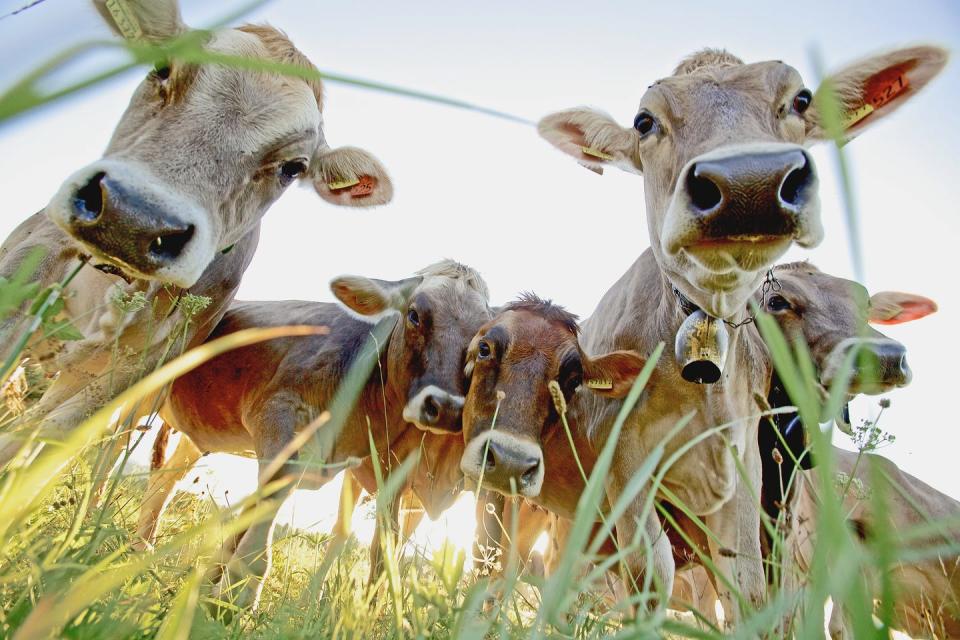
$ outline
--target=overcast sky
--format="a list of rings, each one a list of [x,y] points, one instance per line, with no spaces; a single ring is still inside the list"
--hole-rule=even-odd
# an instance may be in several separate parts
[[[603,294],[648,245],[641,177],[610,170],[601,178],[553,150],[530,127],[464,111],[331,83],[327,85],[326,134],[332,145],[351,144],[368,148],[384,161],[396,185],[394,203],[373,211],[343,210],[325,204],[308,189],[290,189],[266,216],[259,251],[240,288],[242,299],[332,299],[326,284],[333,276],[347,272],[398,279],[442,257],[452,257],[478,268],[489,282],[494,302],[504,302],[521,290],[533,290],[587,317]],[[320,68],[463,99],[534,120],[551,111],[583,104],[598,106],[628,124],[647,85],[669,72],[681,57],[703,46],[724,47],[748,61],[781,59],[797,68],[812,89],[817,84],[810,53],[817,50],[831,69],[867,53],[902,44],[932,41],[956,51],[960,42],[960,4],[948,1],[780,2],[484,2],[311,2],[276,0],[248,18],[281,27]],[[915,377],[911,387],[893,393],[881,426],[897,435],[896,443],[882,451],[905,469],[953,496],[960,496],[955,409],[959,352],[960,295],[955,264],[960,226],[957,165],[960,72],[956,63],[910,104],[847,146],[862,220],[867,287],[872,291],[895,288],[936,298],[941,311],[917,323],[884,329],[907,346]],[[46,204],[66,176],[99,156],[143,71],[137,71],[0,127],[1,236]],[[20,15],[0,20],[0,88],[71,43],[110,36],[93,10],[82,0],[48,0]],[[853,276],[832,155],[827,147],[816,147],[827,240],[813,251],[791,250],[788,259],[808,258],[829,273]],[[235,2],[186,2],[186,21],[202,27]],[[251,467],[203,459],[239,487],[238,474],[255,475]],[[876,398],[853,407],[861,419],[876,411]],[[23,0],[1,0],[0,15],[27,3]]]

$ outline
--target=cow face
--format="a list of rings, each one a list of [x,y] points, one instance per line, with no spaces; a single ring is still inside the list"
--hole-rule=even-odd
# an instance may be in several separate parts
[[[403,419],[425,430],[438,433],[460,432],[466,382],[462,370],[463,357],[471,338],[479,327],[491,317],[486,285],[476,271],[452,261],[443,261],[419,272],[416,277],[396,282],[390,282],[355,276],[345,276],[335,279],[331,286],[337,298],[357,313],[370,316],[392,309],[400,312],[401,316],[391,334],[387,352],[386,383],[404,402]]]
[[[367,152],[349,148],[331,150],[325,142],[321,112],[322,89],[318,81],[215,64],[194,64],[173,60],[152,70],[136,90],[102,158],[68,178],[46,208],[48,216],[94,257],[94,263],[104,263],[131,276],[161,281],[184,287],[192,285],[219,251],[227,249],[255,227],[264,213],[289,185],[302,180],[313,184],[323,198],[339,205],[360,206],[386,203],[393,190],[382,165]],[[248,26],[216,32],[203,46],[211,54],[287,64],[313,71],[314,67],[280,32],[269,27]],[[158,42],[188,33],[174,1],[166,0],[152,2],[130,0],[124,3],[142,35],[136,39]],[[96,5],[116,30],[131,33],[129,20],[120,28],[103,0]]]
[[[651,247],[660,267],[678,289],[710,315],[726,319],[739,311],[756,289],[764,272],[795,242],[804,247],[817,246],[823,235],[819,214],[817,170],[804,145],[826,138],[822,94],[809,91],[796,70],[780,61],[745,64],[727,52],[707,50],[689,57],[668,77],[652,84],[642,97],[632,127],[622,127],[606,114],[582,107],[546,116],[539,124],[540,135],[584,165],[597,171],[610,164],[643,175]],[[935,47],[916,47],[865,59],[828,79],[839,100],[849,138],[900,106],[944,67],[946,52]]]
[[[561,308],[532,296],[528,296],[505,307],[497,317],[482,327],[470,344],[466,368],[470,383],[464,408],[464,439],[466,446],[461,462],[463,474],[475,483],[508,495],[517,494],[527,497],[539,496],[544,474],[542,443],[547,433],[561,426],[557,403],[567,403],[581,387],[611,397],[625,396],[643,365],[642,359],[633,352],[618,351],[594,358],[584,355],[578,344],[576,318]]]
[[[882,393],[909,384],[912,375],[906,360],[905,346],[869,326],[868,322],[894,324],[921,318],[935,311],[937,306],[932,300],[911,294],[892,292],[881,292],[870,297],[863,286],[855,282],[827,275],[808,263],[796,263],[779,267],[774,272],[780,287],[757,301],[775,319],[787,338],[807,344],[813,360],[819,371],[822,384],[829,388],[835,381],[851,351],[857,350],[848,390],[849,395]]]

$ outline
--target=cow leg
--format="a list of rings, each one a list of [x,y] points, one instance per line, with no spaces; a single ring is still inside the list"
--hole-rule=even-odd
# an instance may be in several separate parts
[[[647,497],[647,490],[642,490],[631,502],[623,515],[616,523],[617,540],[621,549],[632,546],[638,538],[642,543],[639,549],[626,555],[621,568],[624,572],[623,579],[628,589],[634,591],[642,587],[648,570],[652,571],[653,586],[664,593],[663,603],[656,598],[648,602],[648,609],[654,609],[668,601],[673,589],[675,564],[670,543],[657,514],[652,510],[644,517],[642,510]],[[629,461],[615,455],[609,479],[606,486],[607,498],[610,504],[614,504],[630,481],[636,466]],[[644,451],[639,443],[632,445],[623,441],[619,449],[623,451]],[[630,434],[624,432],[620,441],[626,440]],[[648,567],[648,553],[653,565]]]
[[[285,485],[270,495],[261,497],[255,506],[267,505],[267,511],[259,521],[253,523],[241,536],[232,555],[224,567],[223,574],[214,590],[214,597],[219,600],[231,602],[240,608],[256,608],[263,585],[271,567],[271,548],[276,515],[283,503],[296,487],[296,482]],[[289,459],[274,476],[268,478],[263,476],[274,460],[292,439],[297,421],[297,400],[280,396],[266,402],[259,414],[251,420],[250,430],[254,435],[259,463],[258,485],[261,492],[270,482],[287,477],[297,478],[303,471],[295,464],[296,454]]]
[[[401,540],[405,542],[411,539],[424,517],[425,511],[420,501],[412,490],[408,490],[401,495],[400,512],[400,528]]]
[[[160,517],[177,482],[181,480],[201,456],[202,452],[196,446],[185,434],[181,434],[180,439],[173,454],[158,469],[151,469],[148,486],[141,507],[138,522],[136,541],[133,545],[134,549],[143,549],[155,542],[156,531]]]
[[[399,529],[399,519],[401,496],[394,496],[387,507],[387,513],[382,520],[379,516],[376,520],[373,537],[370,548],[370,572],[368,578],[368,584],[373,585],[384,570],[383,526],[387,525],[395,534]],[[405,493],[406,488],[400,490]]]
[[[345,542],[352,533],[352,522],[353,514],[359,501],[362,487],[353,470],[347,470],[344,474],[343,483],[340,495],[337,519],[333,529],[335,542]]]
[[[831,640],[847,640],[853,637],[847,625],[845,613],[842,606],[834,600],[828,624],[828,629]]]
[[[740,606],[730,585],[738,591],[748,606],[757,609],[766,601],[767,583],[763,565],[760,544],[760,508],[753,496],[755,490],[746,484],[744,479],[738,477],[733,497],[717,511],[704,517],[704,522],[714,535],[708,538],[710,556],[718,571],[726,580],[717,579],[718,596],[724,612],[725,624],[729,629],[737,626],[741,618]],[[752,487],[760,488],[760,476],[759,453],[752,448],[748,448],[744,462]]]

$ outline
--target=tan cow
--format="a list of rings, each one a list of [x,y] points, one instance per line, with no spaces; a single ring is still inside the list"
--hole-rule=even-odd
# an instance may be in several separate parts
[[[86,338],[60,347],[49,342],[32,345],[29,354],[46,362],[48,370],[61,372],[25,425],[44,417],[45,436],[55,439],[172,354],[203,341],[226,310],[257,247],[261,216],[295,181],[311,183],[322,198],[337,205],[366,206],[387,203],[393,188],[381,164],[367,152],[353,148],[331,149],[325,141],[322,116],[322,87],[319,81],[212,64],[192,64],[173,59],[151,71],[136,90],[102,157],[69,177],[45,209],[21,224],[0,248],[0,275],[9,276],[37,247],[46,253],[36,276],[45,286],[62,280],[89,257],[67,291],[65,311]],[[173,0],[128,0],[123,4],[96,0],[96,6],[116,32],[154,43],[189,33]],[[315,71],[315,67],[281,32],[271,27],[247,25],[213,33],[203,47],[220,56],[238,56]],[[0,329],[8,350],[29,319],[24,315],[7,320]],[[6,463],[21,446],[23,432],[0,438],[0,464]],[[178,305],[186,294],[209,297],[210,304],[195,316]],[[109,7],[128,7],[120,27]],[[142,402],[139,412],[148,413],[156,401]],[[134,296],[146,294],[139,305],[130,304]]]
[[[548,389],[554,383],[564,390],[569,420],[578,456],[586,474],[591,473],[595,459],[594,450],[582,435],[582,408],[597,394],[589,393],[590,381],[602,380],[615,393],[635,375],[641,361],[635,356],[631,367],[621,367],[622,379],[615,368],[600,374],[577,368],[580,356],[575,319],[550,304],[530,299],[511,306],[482,328],[472,343],[467,367],[472,376],[464,410],[464,436],[467,444],[462,466],[465,474],[476,482],[482,474],[483,486],[510,495],[513,482],[527,499],[566,519],[572,518],[584,484]],[[857,347],[883,366],[857,368],[850,383],[851,390],[878,392],[908,383],[910,376],[902,345],[865,326],[868,319],[890,323],[918,318],[936,308],[930,300],[907,294],[880,292],[870,299],[861,285],[824,274],[808,263],[796,263],[775,268],[776,290],[758,299],[791,338],[809,343],[817,365],[830,376],[836,369],[832,363]],[[681,566],[699,558],[673,530],[667,530],[672,562]],[[693,540],[701,542],[701,552],[710,555],[710,542],[690,521],[681,519]],[[709,602],[711,592],[703,584],[685,595],[674,591],[676,601],[696,594],[701,605]],[[664,380],[655,375],[647,385],[646,396],[662,393]],[[524,484],[524,474],[538,474],[543,483],[533,489]],[[485,465],[480,471],[470,463],[477,450],[483,453]],[[524,524],[520,540],[534,541],[540,531],[529,532]],[[760,520],[751,535],[760,549]],[[712,618],[712,604],[702,611]],[[525,557],[527,550],[521,547],[520,556]],[[495,412],[496,424],[490,427]]]
[[[622,127],[607,115],[583,107],[546,116],[539,124],[541,134],[556,147],[597,171],[611,164],[643,175],[650,247],[603,297],[594,315],[583,324],[582,344],[587,354],[626,348],[647,355],[661,342],[671,345],[690,314],[703,314],[735,324],[749,318],[747,302],[774,261],[794,242],[809,248],[821,241],[816,170],[803,146],[828,137],[820,97],[807,90],[796,70],[780,62],[745,63],[727,52],[706,50],[687,58],[671,75],[652,84],[643,95],[632,127]],[[766,587],[756,532],[760,515],[745,484],[760,484],[753,394],[768,388],[770,371],[758,334],[748,326],[735,329],[713,320],[717,334],[729,334],[724,365],[714,386],[689,383],[672,357],[658,361],[655,387],[639,402],[625,424],[607,486],[611,499],[619,496],[646,455],[682,420],[691,419],[667,445],[665,461],[688,442],[697,442],[666,471],[665,485],[716,532],[709,549],[713,562],[744,598],[740,601],[726,588],[720,594],[730,624],[739,620],[739,601],[755,607],[764,602]],[[847,138],[853,137],[903,104],[944,67],[946,52],[934,47],[916,47],[867,58],[829,77],[839,99]],[[634,554],[628,564],[634,576],[651,569],[660,584],[672,585],[675,565],[657,513],[637,522],[647,497],[642,491],[619,523],[618,534],[626,542],[641,533],[654,549],[651,554]],[[577,422],[598,442],[606,438],[622,403],[596,398],[578,408]],[[532,490],[541,482],[533,471],[520,490]],[[740,481],[735,458],[747,469],[747,482]],[[478,470],[483,461],[476,457],[469,464]],[[528,450],[529,460],[539,459],[536,451]]]
[[[359,358],[372,327],[362,316],[375,316],[394,309],[401,313],[382,349],[382,364],[369,377],[343,427],[323,451],[313,453],[313,458],[331,466],[334,472],[370,454],[369,433],[386,464],[394,444],[409,442],[409,429],[459,430],[464,388],[462,369],[463,353],[479,326],[489,318],[487,286],[476,271],[452,261],[439,262],[406,279],[394,282],[348,275],[334,280],[331,289],[350,311],[330,302],[235,302],[211,336],[216,337],[250,327],[309,325],[329,327],[329,335],[277,340],[233,351],[212,360],[177,380],[161,412],[162,419],[183,435],[176,451],[163,467],[152,472],[139,522],[138,533],[146,542],[154,539],[157,521],[172,488],[204,452],[224,452],[256,456],[260,466],[260,486],[278,477],[306,478],[305,488],[322,484],[329,476],[299,464],[295,455],[273,476],[266,472],[299,432],[328,406],[348,368]],[[273,517],[257,523],[236,540],[228,542],[222,554],[226,567],[215,593],[242,606],[255,605],[269,567]],[[286,486],[266,500],[277,509],[296,484]]]

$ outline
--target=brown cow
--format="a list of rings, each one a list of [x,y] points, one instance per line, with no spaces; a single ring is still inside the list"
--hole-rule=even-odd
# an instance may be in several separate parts
[[[587,354],[626,348],[647,355],[661,342],[671,345],[689,316],[719,319],[735,324],[749,317],[747,302],[774,261],[794,242],[809,248],[822,239],[815,166],[802,146],[828,137],[820,96],[805,89],[797,71],[781,62],[746,64],[727,52],[706,50],[683,61],[671,76],[653,83],[644,94],[632,127],[623,127],[604,114],[583,107],[550,115],[539,122],[541,135],[584,165],[600,170],[611,164],[643,175],[650,246],[604,297],[583,328],[582,343]],[[725,587],[720,594],[730,625],[738,622],[740,601],[755,607],[765,599],[766,587],[756,534],[760,516],[746,484],[760,484],[753,394],[768,388],[770,369],[757,333],[748,326],[729,330],[715,320],[711,323],[726,354],[715,385],[688,384],[672,357],[657,362],[656,387],[638,403],[625,424],[606,488],[612,498],[619,496],[644,458],[682,420],[690,420],[666,446],[666,461],[688,442],[696,443],[665,471],[664,484],[713,529],[710,557],[744,600]],[[868,58],[830,77],[844,120],[844,136],[850,138],[896,109],[944,67],[946,52],[934,47],[915,47]],[[622,518],[617,533],[626,542],[639,533],[653,546],[652,554],[634,554],[627,565],[635,576],[651,569],[661,585],[672,585],[675,566],[657,514],[640,513],[647,497],[642,491]],[[576,420],[598,442],[606,438],[622,403],[596,398],[584,403]],[[740,480],[735,458],[746,468],[746,482]],[[527,449],[531,469],[538,453]],[[475,458],[470,464],[478,468],[484,461]],[[537,484],[531,473],[529,487]]]
[[[331,285],[336,296],[354,313],[328,302],[235,302],[211,336],[216,337],[246,328],[295,324],[329,327],[329,334],[297,339],[276,340],[230,352],[212,360],[177,380],[161,412],[162,419],[183,435],[176,451],[164,467],[153,473],[140,516],[139,535],[148,542],[153,539],[159,515],[174,484],[206,450],[257,456],[262,476],[298,432],[325,409],[350,366],[360,356],[372,326],[357,314],[372,316],[394,309],[401,313],[383,347],[383,365],[371,374],[341,431],[333,437],[326,450],[311,453],[334,470],[370,454],[369,433],[378,452],[387,452],[413,428],[406,417],[416,418],[416,426],[459,431],[465,381],[462,372],[463,353],[478,327],[490,317],[486,284],[474,270],[452,261],[442,261],[407,279],[391,282],[356,276],[337,277]],[[225,571],[215,593],[228,598],[228,589],[244,576],[252,577],[233,599],[242,606],[255,604],[269,566],[269,549],[273,526],[273,517],[255,525],[224,549]],[[275,476],[314,476],[313,470],[297,464],[296,455]],[[277,509],[294,486],[288,485],[268,499]],[[261,486],[275,478],[259,477]],[[317,485],[329,478],[321,473]]]
[[[86,338],[60,347],[47,341],[32,346],[29,354],[48,361],[48,370],[61,372],[26,424],[44,417],[46,437],[59,438],[83,418],[165,360],[165,346],[173,354],[203,341],[225,312],[257,247],[261,217],[291,183],[310,182],[322,198],[337,205],[366,206],[386,203],[392,196],[392,186],[381,164],[365,151],[348,147],[332,150],[325,141],[322,116],[322,87],[319,81],[212,64],[197,65],[174,59],[152,70],[136,90],[102,158],[69,176],[47,207],[20,225],[0,248],[0,275],[9,276],[37,247],[46,252],[36,277],[45,285],[59,282],[81,265],[80,256],[90,256],[89,266],[81,269],[65,295],[65,311]],[[128,0],[122,4],[96,0],[96,6],[116,32],[155,44],[188,32],[174,0]],[[264,26],[248,25],[213,33],[203,46],[216,55],[245,57],[315,71],[315,67],[279,30]],[[22,434],[4,435],[0,441],[0,464],[5,464],[22,445]],[[186,294],[208,297],[211,303],[194,316],[177,306]],[[7,320],[0,329],[7,336],[26,327],[26,314]],[[108,7],[127,6],[120,25]],[[131,297],[146,294],[140,305],[130,305]],[[148,413],[155,400],[141,404],[141,413]]]
[[[576,367],[578,350],[575,319],[550,304],[528,298],[484,326],[471,344],[468,367],[472,376],[464,410],[464,434],[467,444],[462,466],[464,473],[475,481],[481,476],[485,487],[512,494],[511,481],[522,495],[565,519],[572,517],[584,485],[547,387],[554,383],[564,390],[572,432],[580,461],[588,475],[595,460],[593,449],[582,435],[580,417],[594,394],[574,392],[581,381],[601,379],[616,393],[639,369],[639,358],[620,381],[617,375],[580,372]],[[809,343],[820,370],[831,370],[831,363],[855,346],[873,355],[876,360],[896,362],[896,366],[857,368],[850,388],[877,392],[908,383],[910,377],[902,345],[866,327],[866,320],[893,322],[921,317],[935,308],[928,299],[884,291],[869,299],[860,285],[824,274],[806,262],[775,268],[776,292],[762,297],[766,309],[773,314],[787,335]],[[675,538],[670,560],[684,562],[694,558]],[[664,382],[654,374],[645,391],[646,396],[659,394]],[[703,540],[703,552],[709,554],[709,543],[698,529],[691,531],[695,540]],[[484,452],[485,467],[478,469],[472,463],[476,451]],[[543,481],[535,487],[524,477],[537,474]],[[760,519],[752,533],[759,550]],[[528,532],[522,536],[530,541],[537,536]],[[497,415],[495,427],[490,429],[494,411]],[[508,442],[506,456],[500,448]]]

